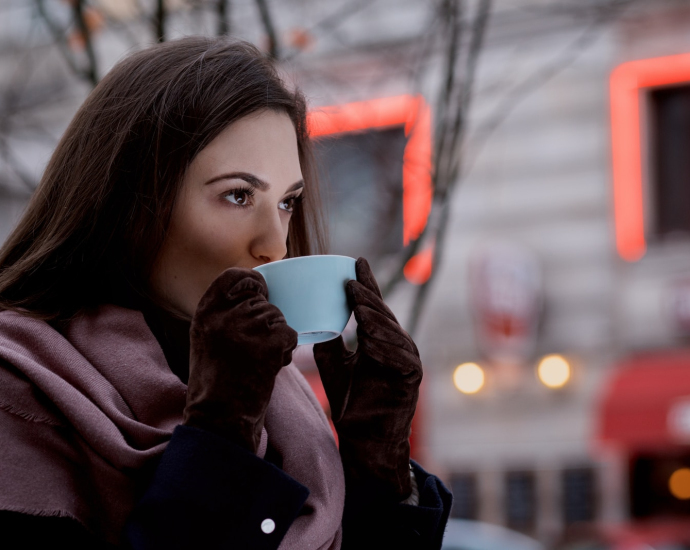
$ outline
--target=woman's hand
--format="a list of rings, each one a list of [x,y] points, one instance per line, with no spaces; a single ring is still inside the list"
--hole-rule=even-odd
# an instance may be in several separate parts
[[[190,329],[190,372],[186,406],[184,411],[183,424],[215,432],[256,453],[258,447],[267,407],[272,393],[276,376],[282,367],[291,363],[292,353],[297,344],[297,333],[289,327],[279,309],[267,301],[268,291],[263,275],[255,271],[242,268],[229,268],[212,283],[199,302]]]
[[[331,408],[332,418],[338,434],[340,449],[349,490],[360,488],[380,500],[402,501],[411,494],[409,463],[409,437],[422,377],[422,365],[417,348],[410,336],[402,329],[392,312],[385,304],[377,284],[366,260],[360,257],[356,264],[357,281],[348,281],[346,292],[357,322],[358,348],[354,353],[345,347],[342,337],[314,346],[314,355]]]

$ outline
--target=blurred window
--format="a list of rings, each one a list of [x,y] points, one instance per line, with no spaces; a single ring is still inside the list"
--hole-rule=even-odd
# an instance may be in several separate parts
[[[472,520],[477,519],[478,505],[477,480],[476,475],[468,473],[458,474],[451,477],[451,491],[453,495],[453,504],[451,512],[451,517],[462,519],[468,519]]]
[[[330,227],[331,253],[355,257],[366,256],[372,264],[379,258],[399,252],[403,247],[402,185],[403,155],[406,143],[405,130],[402,126],[355,133],[349,133],[319,138],[316,142],[315,150],[321,177],[324,199],[328,206]]]
[[[653,232],[660,237],[679,234],[690,235],[690,159],[690,85],[659,88],[650,92],[650,99],[652,132],[651,147],[653,186],[654,223]]]
[[[562,496],[563,500],[562,507],[564,524],[569,525],[581,522],[589,522],[595,520],[596,510],[596,478],[594,468],[585,467],[579,468],[566,469],[562,473]]]
[[[506,473],[506,491],[505,495],[506,499],[506,520],[507,526],[513,529],[521,531],[533,531],[535,526],[536,512],[536,482],[534,472],[526,471],[515,471]]]

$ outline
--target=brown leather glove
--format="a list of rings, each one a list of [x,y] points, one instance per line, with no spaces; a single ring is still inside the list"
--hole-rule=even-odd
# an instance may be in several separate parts
[[[227,438],[253,452],[258,448],[267,408],[278,372],[291,362],[292,352],[297,344],[297,333],[289,327],[279,309],[267,301],[268,291],[263,275],[255,271],[242,268],[230,268],[222,273],[210,286],[201,299],[191,323],[190,338],[190,372],[183,424],[211,431]]]
[[[402,329],[390,309],[386,306],[374,277],[366,260],[360,257],[356,264],[357,281],[349,281],[345,289],[357,323],[358,348],[354,353],[347,349],[341,337],[314,346],[314,355],[331,408],[332,418],[337,431],[348,491],[361,491],[371,495],[373,499],[398,502],[407,498],[412,491],[409,464],[409,437],[422,377],[422,365],[417,348],[410,336]]]

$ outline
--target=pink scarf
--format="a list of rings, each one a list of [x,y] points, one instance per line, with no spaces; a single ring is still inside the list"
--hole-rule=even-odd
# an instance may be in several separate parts
[[[96,313],[81,316],[70,324],[64,337],[45,322],[7,311],[0,312],[0,427],[0,510],[75,518],[102,539],[118,544],[126,519],[151,478],[151,466],[164,450],[175,426],[180,423],[185,401],[186,387],[169,369],[162,351],[140,312],[110,305],[100,307]],[[301,512],[281,543],[280,549],[340,549],[344,483],[341,461],[326,418],[308,384],[293,363],[279,373],[266,417],[264,442],[258,456],[265,454],[266,438],[283,457],[283,471],[310,489],[310,494]]]

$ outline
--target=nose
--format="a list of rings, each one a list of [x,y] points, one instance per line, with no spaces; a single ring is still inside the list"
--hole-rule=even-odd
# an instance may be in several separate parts
[[[287,253],[287,225],[280,217],[278,210],[272,215],[262,216],[261,220],[259,220],[255,238],[252,240],[250,252],[252,256],[262,264],[283,259]]]

